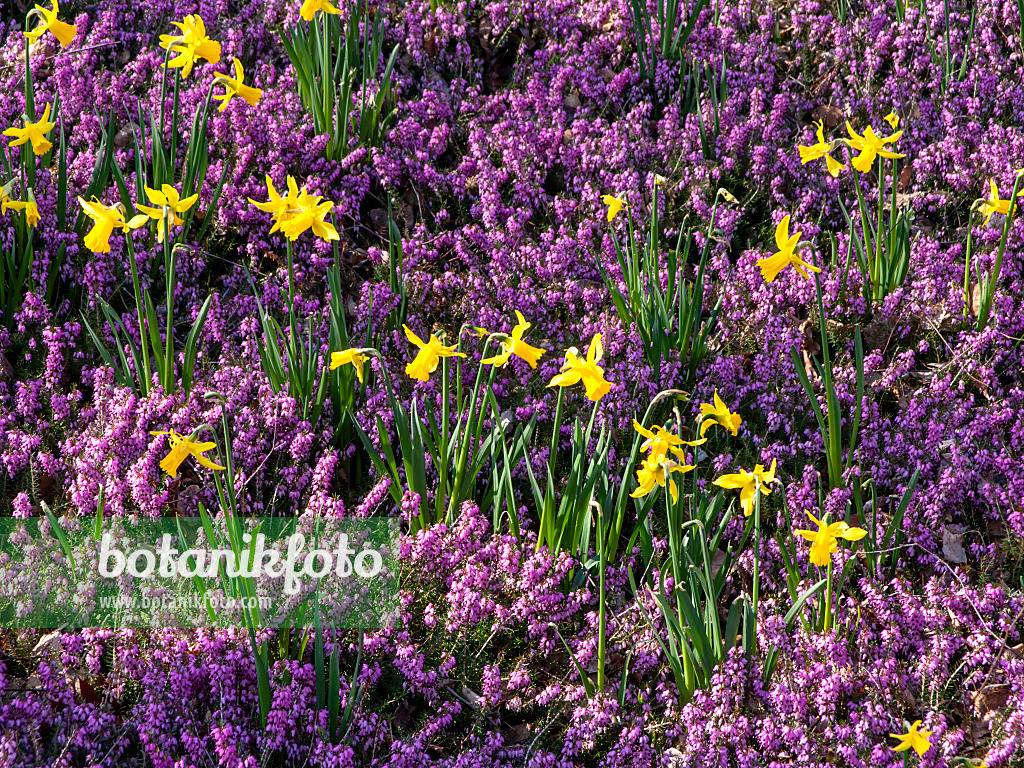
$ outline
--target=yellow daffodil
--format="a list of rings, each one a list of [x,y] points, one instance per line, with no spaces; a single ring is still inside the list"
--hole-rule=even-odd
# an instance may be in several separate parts
[[[8,209],[25,211],[26,221],[29,227],[35,227],[40,220],[37,204],[30,193],[29,199],[25,201],[9,200],[5,200],[2,204],[2,209],[5,214]]]
[[[818,120],[816,133],[817,143],[810,146],[797,145],[802,165],[821,157],[825,157],[828,171],[833,178],[837,177],[840,171],[845,170],[846,166],[833,158],[830,154],[833,148],[832,144],[825,141],[823,123]]]
[[[517,310],[515,314],[519,322],[513,329],[511,335],[505,336],[500,341],[502,352],[490,358],[481,360],[481,364],[492,364],[499,368],[506,365],[513,354],[529,363],[530,367],[536,369],[538,360],[546,353],[546,350],[532,346],[521,340],[523,333],[532,325],[525,320],[522,314]]]
[[[623,207],[627,205],[625,198],[615,196],[610,194],[602,195],[602,202],[608,206],[607,217],[607,221],[610,222],[614,220]]]
[[[345,364],[352,364],[355,368],[357,379],[362,384],[364,380],[364,366],[366,362],[366,354],[375,351],[368,348],[355,348],[332,353],[329,368],[333,370]]]
[[[85,212],[94,222],[94,226],[84,238],[84,245],[95,253],[106,253],[110,251],[109,239],[116,227],[123,231],[129,228],[129,224],[125,221],[123,208],[118,205],[106,206],[95,198],[90,202],[78,197],[79,204]]]
[[[339,15],[340,11],[331,2],[331,0],[304,0],[300,10],[300,16],[308,22],[312,20],[318,11],[322,11],[326,14]]]
[[[486,328],[474,326],[473,325],[472,330],[478,339],[482,339],[486,336],[490,335],[490,330],[489,332]]]
[[[802,260],[796,252],[801,232],[797,232],[790,238],[789,229],[790,216],[786,215],[776,228],[775,239],[779,251],[771,256],[757,260],[757,264],[761,270],[763,278],[770,283],[787,266],[792,265],[802,277],[809,278],[806,269],[815,272],[820,272],[820,268]]]
[[[686,473],[694,469],[693,465],[682,465],[674,461],[663,458],[654,460],[653,454],[643,464],[637,472],[637,480],[639,487],[629,496],[636,498],[647,496],[657,485],[664,489],[667,483],[673,503],[678,500],[678,490],[676,484],[670,475],[675,472]]]
[[[889,733],[890,736],[901,740],[900,745],[893,747],[893,751],[900,752],[913,748],[921,758],[928,750],[931,746],[929,739],[932,731],[918,730],[922,722],[921,720],[917,720],[913,724],[907,734],[897,734]]]
[[[895,112],[891,112],[883,118],[890,126],[891,129],[894,130],[898,127],[899,121],[898,114],[897,116]]]
[[[902,131],[898,131],[892,135],[884,138],[876,136],[869,125],[865,130],[863,136],[858,135],[847,121],[846,125],[850,138],[848,142],[849,146],[860,153],[852,162],[853,167],[862,173],[870,173],[876,157],[880,156],[892,159],[906,156],[884,149],[884,145],[892,143],[900,138]]]
[[[745,516],[749,516],[753,511],[756,491],[760,488],[761,493],[767,495],[771,493],[769,485],[775,478],[776,461],[773,460],[770,470],[765,472],[763,465],[757,464],[752,472],[747,472],[741,468],[740,472],[735,474],[725,474],[712,482],[722,488],[740,490],[740,500],[741,508]]]
[[[1004,215],[1009,215],[1010,209],[1010,200],[1000,200],[997,186],[994,180],[989,179],[990,190],[989,197],[981,202],[980,209],[981,213],[986,217],[982,225],[987,226],[991,217],[995,212]],[[1024,196],[1024,191],[1018,192],[1018,197]]]
[[[62,48],[66,48],[73,40],[77,33],[77,26],[65,23],[57,19],[59,8],[57,0],[52,1],[52,10],[48,10],[37,4],[28,15],[36,15],[40,22],[31,30],[24,33],[32,44],[47,31],[50,31],[59,42]]]
[[[172,478],[177,477],[179,467],[188,456],[193,455],[200,465],[211,469],[222,470],[226,468],[218,465],[202,454],[215,447],[215,442],[195,442],[189,437],[185,437],[173,430],[168,431],[157,431],[149,433],[154,436],[168,435],[170,451],[160,463],[160,468]]]
[[[700,434],[702,438],[710,427],[717,424],[725,428],[735,437],[738,433],[738,428],[742,422],[742,418],[738,414],[730,412],[728,408],[717,392],[717,387],[714,392],[713,403],[701,403]]]
[[[666,430],[661,425],[654,425],[652,431],[645,428],[634,419],[633,424],[635,431],[647,439],[641,445],[639,449],[643,452],[650,451],[647,461],[656,461],[662,459],[670,452],[682,460],[685,458],[680,445],[696,446],[705,443],[705,439],[694,441],[684,441],[677,435]]]
[[[419,351],[411,363],[406,366],[406,373],[412,378],[425,382],[429,379],[429,375],[435,371],[440,358],[453,356],[466,357],[464,353],[455,351],[457,345],[444,346],[435,334],[431,334],[428,342],[424,342],[404,324],[403,326],[407,339],[419,348]]]
[[[186,198],[181,199],[178,191],[172,186],[165,183],[160,191],[155,190],[145,187],[146,195],[154,207],[137,204],[136,208],[144,213],[133,217],[128,226],[135,229],[145,223],[149,218],[158,221],[158,242],[163,243],[165,235],[164,227],[165,211],[169,214],[171,225],[180,225],[184,223],[179,214],[188,211],[198,199],[198,194],[194,194]]]
[[[181,31],[182,35],[161,35],[160,46],[178,55],[166,63],[168,68],[182,68],[182,77],[188,77],[193,67],[200,58],[214,64],[220,61],[221,44],[207,36],[204,23],[199,14],[186,16],[182,22],[173,22]]]
[[[55,127],[55,122],[49,122],[51,105],[47,104],[41,119],[33,123],[25,121],[25,128],[10,128],[4,131],[3,135],[16,138],[9,146],[18,146],[31,141],[35,155],[43,155],[52,147],[52,143],[46,139],[45,135]]]
[[[320,202],[321,196],[310,195],[304,186],[299,195],[294,201],[291,210],[284,214],[280,220],[280,228],[288,239],[294,241],[306,230],[311,229],[314,235],[326,241],[339,240],[339,235],[333,224],[324,221],[325,216],[330,212],[334,205],[331,201]]]
[[[570,386],[582,381],[586,390],[586,396],[593,402],[597,402],[610,391],[611,383],[605,380],[603,374],[603,369],[597,365],[603,356],[603,348],[600,334],[594,335],[585,360],[579,358],[577,349],[573,347],[566,351],[566,360],[561,369],[560,373],[553,377],[547,386]]]
[[[238,95],[252,106],[256,106],[262,95],[262,90],[243,84],[244,73],[241,63],[238,58],[233,58],[233,65],[235,74],[234,78],[221,74],[215,75],[214,82],[224,86],[227,91],[223,94],[213,95],[213,99],[222,102],[218,110],[224,111],[233,97]]]
[[[299,196],[299,192],[296,181],[291,175],[287,176],[288,191],[285,197],[281,197],[274,187],[271,177],[267,174],[265,178],[268,189],[268,202],[260,202],[249,198],[249,202],[259,209],[272,214],[275,222],[270,232],[271,235],[278,230],[289,217]]]
[[[810,553],[810,561],[817,566],[823,567],[831,564],[831,556],[838,548],[837,539],[842,538],[849,541],[857,541],[867,535],[867,531],[860,528],[852,527],[843,521],[826,524],[816,518],[808,512],[808,516],[818,527],[818,531],[796,530],[796,534],[812,542]]]

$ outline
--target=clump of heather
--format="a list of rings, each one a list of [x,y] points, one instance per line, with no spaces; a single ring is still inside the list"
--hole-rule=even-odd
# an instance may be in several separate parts
[[[0,629],[0,755],[5,765],[257,766],[1016,766],[1024,757],[1021,6],[1000,2],[680,3],[566,0],[517,6],[504,0],[69,3],[20,10],[0,24],[0,508],[4,517],[392,516],[402,523],[400,616],[394,626],[324,631],[324,658],[338,660],[338,690],[325,691],[313,630]],[[327,81],[311,107],[321,57],[293,55],[333,37]],[[265,678],[254,661],[253,642],[271,649]],[[343,732],[331,736],[335,695]]]

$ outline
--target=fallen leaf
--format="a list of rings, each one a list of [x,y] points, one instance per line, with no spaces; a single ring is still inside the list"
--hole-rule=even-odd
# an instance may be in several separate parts
[[[967,557],[962,542],[966,528],[960,525],[948,525],[943,528],[943,557],[948,562],[956,564],[963,564],[967,563]]]

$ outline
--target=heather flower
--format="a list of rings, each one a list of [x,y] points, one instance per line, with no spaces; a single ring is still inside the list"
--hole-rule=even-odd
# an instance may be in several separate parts
[[[823,567],[831,564],[831,554],[838,549],[837,539],[841,538],[851,541],[857,541],[867,535],[867,531],[861,528],[853,527],[842,521],[826,524],[807,512],[808,516],[818,527],[818,531],[796,530],[796,534],[812,542],[810,553],[810,560],[815,566]]]
[[[326,215],[330,212],[334,205],[332,201],[320,202],[321,196],[310,195],[304,186],[298,197],[294,199],[293,206],[282,218],[280,222],[280,228],[289,240],[295,241],[298,236],[310,228],[314,235],[326,241],[339,240],[339,235],[333,224],[324,221]]]
[[[834,148],[834,144],[825,141],[823,123],[818,120],[816,134],[818,142],[810,146],[797,145],[802,165],[819,158],[825,157],[828,171],[832,177],[838,177],[840,170],[845,170],[846,166],[833,158],[830,153]]]
[[[352,364],[355,368],[357,379],[362,384],[364,380],[364,368],[367,354],[376,351],[368,348],[354,348],[332,353],[329,366],[331,371],[345,364]]]
[[[770,283],[787,265],[792,265],[803,278],[810,278],[806,270],[821,272],[820,268],[802,260],[796,252],[801,232],[797,231],[793,236],[789,237],[789,228],[790,216],[786,215],[776,228],[775,240],[779,250],[775,255],[757,260],[757,264],[760,268],[764,279]]]
[[[616,196],[609,194],[602,195],[602,202],[608,206],[607,217],[608,222],[613,221],[621,210],[627,204],[625,198]]]
[[[241,63],[238,58],[233,58],[233,65],[235,74],[234,78],[221,74],[215,75],[214,82],[224,86],[226,90],[224,94],[216,94],[211,98],[222,102],[218,110],[224,111],[234,96],[240,96],[252,106],[256,106],[262,96],[262,90],[254,87],[248,86],[243,83],[244,73]]]
[[[300,16],[307,21],[311,21],[317,12],[322,11],[326,14],[339,15],[340,11],[332,4],[331,0],[304,0],[300,10]]]
[[[570,386],[583,381],[588,399],[596,403],[611,390],[611,383],[604,379],[604,369],[597,365],[603,356],[603,348],[600,334],[594,335],[585,360],[579,358],[578,348],[572,347],[566,351],[566,360],[561,369],[560,373],[553,377],[547,386]]]
[[[87,233],[84,239],[85,246],[95,253],[108,253],[110,249],[109,239],[115,228],[120,228],[123,232],[130,225],[125,221],[122,207],[118,205],[108,206],[103,204],[94,197],[92,202],[87,201],[78,196],[79,205],[94,222],[93,228]]]
[[[710,427],[717,424],[725,428],[735,437],[738,433],[738,429],[743,419],[737,414],[731,412],[718,394],[716,388],[714,392],[713,403],[701,403],[700,434],[702,438]]]
[[[25,122],[24,128],[10,128],[4,131],[3,135],[16,138],[9,143],[12,147],[21,145],[31,141],[33,150],[36,155],[43,155],[52,147],[52,143],[46,139],[46,134],[55,128],[56,123],[49,121],[51,105],[47,104],[41,118],[35,122]]]
[[[407,325],[403,325],[407,339],[419,348],[419,351],[411,363],[407,365],[405,371],[412,378],[425,382],[429,379],[429,375],[435,371],[440,358],[453,356],[466,357],[464,353],[455,351],[457,345],[444,346],[435,334],[431,334],[428,342],[423,342]]]
[[[198,14],[186,16],[182,22],[171,22],[181,30],[182,34],[178,36],[164,35],[160,36],[160,46],[178,55],[166,63],[168,68],[182,68],[182,77],[187,77],[199,59],[204,59],[211,63],[216,64],[220,61],[221,44],[207,36],[204,23]]]
[[[154,436],[168,435],[170,451],[160,463],[160,468],[172,478],[176,478],[181,464],[189,455],[194,456],[200,465],[211,469],[222,470],[226,468],[218,465],[202,454],[216,447],[215,442],[195,442],[189,437],[185,437],[173,430],[168,431],[154,431],[149,433]]]
[[[179,214],[188,211],[198,199],[198,194],[194,194],[181,200],[178,190],[168,184],[163,184],[161,192],[145,187],[147,197],[154,207],[136,204],[137,208],[146,215],[136,215],[129,223],[129,227],[136,228],[145,223],[149,218],[158,221],[158,242],[163,243],[165,235],[165,213],[169,215],[172,225],[180,225],[184,223]]]
[[[876,156],[881,156],[887,158],[904,158],[905,154],[898,154],[884,149],[884,145],[893,143],[901,137],[903,131],[898,131],[892,135],[884,138],[876,136],[869,125],[865,130],[863,136],[858,135],[847,121],[846,125],[850,138],[848,142],[849,146],[860,153],[852,162],[853,167],[862,173],[870,173]]]
[[[920,757],[924,755],[932,745],[929,739],[932,731],[918,730],[922,722],[921,720],[915,721],[906,734],[897,734],[889,733],[890,736],[901,740],[900,744],[892,749],[898,752],[906,751],[912,748]]]
[[[741,468],[739,473],[723,475],[712,482],[725,489],[740,489],[740,504],[745,516],[749,516],[753,511],[755,493],[759,487],[762,494],[771,494],[769,486],[775,479],[776,462],[774,458],[770,469],[766,472],[762,464],[757,464],[752,472],[747,472]]]
[[[502,350],[499,354],[481,361],[482,364],[492,364],[499,368],[506,365],[513,354],[529,363],[530,367],[536,369],[539,358],[545,354],[546,350],[532,346],[521,340],[523,333],[532,326],[528,323],[518,309],[515,313],[519,322],[513,329],[511,335],[507,336],[501,335],[500,343]]]
[[[29,15],[36,15],[40,22],[31,30],[24,33],[31,43],[35,43],[37,39],[47,31],[51,32],[58,41],[62,48],[66,48],[73,40],[77,33],[77,26],[65,23],[57,19],[59,8],[57,0],[52,1],[52,10],[48,10],[37,4]]]
[[[647,496],[657,485],[664,489],[667,483],[673,504],[677,502],[678,496],[677,485],[670,475],[675,472],[686,473],[694,469],[693,465],[683,465],[664,457],[656,458],[653,453],[642,465],[637,472],[637,480],[639,487],[629,496],[636,498]]]

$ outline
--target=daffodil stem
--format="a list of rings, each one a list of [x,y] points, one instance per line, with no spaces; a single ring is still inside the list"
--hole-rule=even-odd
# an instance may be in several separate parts
[[[877,179],[878,187],[878,200],[877,223],[875,242],[875,253],[872,278],[875,300],[880,301],[884,298],[885,287],[882,283],[882,274],[881,261],[882,257],[884,194],[884,158],[879,154]]]
[[[854,185],[858,200],[861,219],[865,260],[869,258],[869,254],[873,251],[872,244],[872,240],[869,229],[864,202],[860,186],[860,175],[854,168]],[[869,281],[873,270],[873,266],[869,264],[868,269]],[[872,288],[870,285],[865,288],[871,292]],[[852,152],[851,154],[851,168],[852,166]]]
[[[161,382],[166,393],[173,393],[175,384],[174,370],[173,316],[174,298],[176,286],[176,261],[169,230],[173,220],[166,207],[163,212],[164,236],[163,246],[165,259],[166,297],[165,349],[164,370],[161,377]]]
[[[604,689],[605,681],[606,624],[606,593],[605,572],[606,568],[605,547],[605,532],[604,509],[602,504],[598,518],[598,529],[597,533],[598,541],[599,574],[599,616],[597,662],[597,687],[599,695]]]
[[[29,23],[36,11],[32,11],[25,18],[25,32],[26,36],[25,47],[25,114],[29,122],[35,122],[34,99],[34,88],[31,69],[30,58],[31,41],[28,37]],[[35,157],[30,143],[26,143],[21,147],[23,163],[28,180],[27,186],[35,188]]]
[[[825,596],[825,601],[823,625],[823,629],[826,633],[830,629],[832,622],[832,565],[830,561],[827,567],[827,578]]]
[[[139,331],[139,337],[143,363],[143,370],[138,372],[143,395],[148,395],[151,382],[149,347],[150,342],[144,326],[144,310],[136,259],[132,237],[132,233],[129,229],[126,233],[125,241],[129,257],[130,269],[135,301]]]
[[[760,512],[761,502],[760,480],[758,477],[755,488],[754,523],[753,562],[752,587],[752,606],[754,630],[753,634],[755,647],[750,649],[752,654],[756,652],[756,627],[760,588],[759,557],[761,538]]]
[[[973,229],[972,225],[973,213],[973,209],[969,216],[964,271],[964,304],[963,315],[965,319],[969,316],[971,305],[971,287],[970,268],[972,260],[973,242]]]

